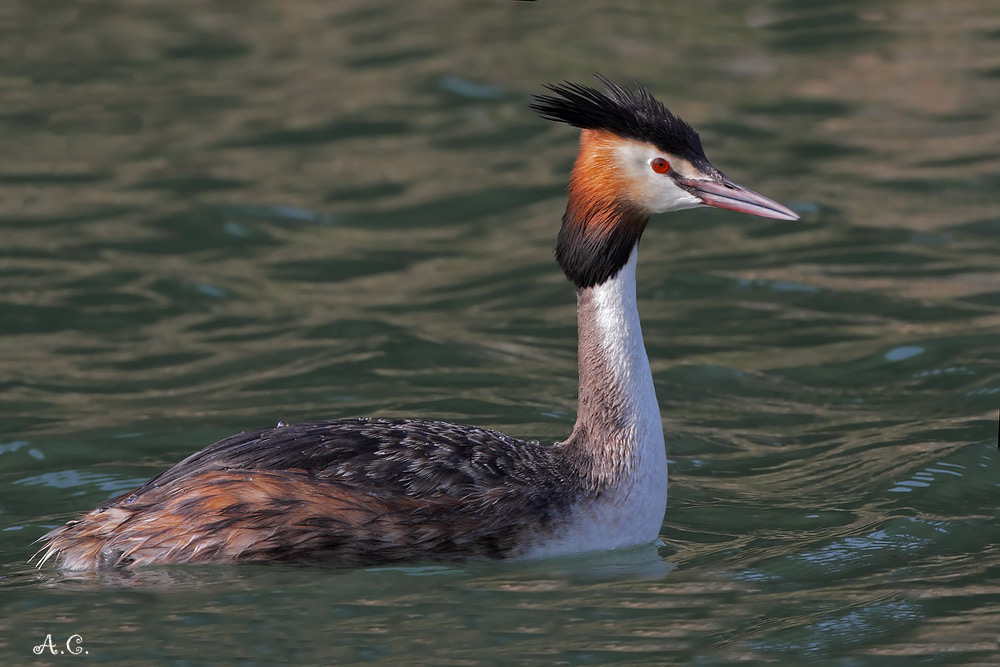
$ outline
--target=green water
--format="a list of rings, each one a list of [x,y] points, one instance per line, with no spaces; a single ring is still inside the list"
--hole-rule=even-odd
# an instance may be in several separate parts
[[[773,0],[751,3],[373,1],[149,2],[126,0],[63,3],[35,0],[0,9],[0,484],[0,664],[531,664],[995,664],[1000,662],[997,410],[1000,400],[1000,17],[988,0],[811,3]],[[278,422],[367,415],[431,417],[481,425],[549,443],[568,434],[575,415],[575,295],[550,258],[577,136],[572,130],[539,120],[524,106],[544,81],[586,81],[593,71],[646,85],[699,129],[710,158],[731,177],[795,207],[801,222],[765,221],[722,211],[690,211],[653,220],[640,248],[639,301],[670,451],[670,498],[661,547],[536,563],[328,570],[284,567],[179,567],[147,569],[130,578],[68,577],[25,565],[40,534],[223,435]],[[77,633],[86,655],[33,654],[49,634],[58,650]]]

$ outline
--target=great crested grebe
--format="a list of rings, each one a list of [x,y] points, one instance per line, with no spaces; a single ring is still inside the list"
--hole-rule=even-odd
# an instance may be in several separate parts
[[[651,215],[708,205],[788,221],[799,217],[785,206],[731,181],[707,160],[696,132],[644,89],[629,90],[599,76],[607,92],[572,83],[546,86],[553,95],[537,95],[531,107],[546,119],[567,123],[583,130],[554,257],[577,290],[579,386],[577,422],[567,440],[547,447],[483,428],[412,419],[349,419],[277,426],[234,435],[202,449],[137,488],[44,535],[39,567],[51,558],[64,570],[86,570],[162,563],[262,561],[368,564],[424,559],[434,560],[535,558],[653,543],[659,534],[667,502],[667,464],[661,419],[637,311],[635,280],[637,245]]]

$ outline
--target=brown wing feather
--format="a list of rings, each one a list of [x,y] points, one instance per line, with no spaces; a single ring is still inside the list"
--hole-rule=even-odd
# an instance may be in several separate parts
[[[499,557],[510,531],[478,524],[462,503],[452,498],[430,503],[403,497],[377,497],[332,481],[319,484],[307,475],[296,472],[227,471],[205,472],[187,480],[183,488],[170,484],[130,501],[130,495],[54,531],[47,551],[58,552],[61,566],[73,570],[159,563],[204,563],[260,560],[273,561],[319,561],[342,564],[400,561],[434,554],[435,558]]]
[[[515,554],[531,535],[552,526],[576,498],[581,485],[564,459],[548,449],[484,429],[410,420],[347,420],[267,429],[231,437],[194,454],[132,492],[117,497],[81,518],[49,532],[39,565],[55,556],[61,568],[79,570],[159,563],[261,561],[310,561],[338,564],[382,563],[413,559],[504,558]]]
[[[502,522],[478,516],[496,493],[464,501],[446,497],[433,502],[398,496],[386,497],[360,492],[336,481],[319,483],[304,472],[211,471],[186,479],[184,485],[168,484],[139,497],[126,496],[52,532],[42,562],[57,552],[62,568],[78,570],[158,563],[197,563],[251,561],[317,561],[340,564],[390,562],[418,558],[450,559],[475,557],[494,558],[506,556],[515,533],[530,526],[509,516]]]

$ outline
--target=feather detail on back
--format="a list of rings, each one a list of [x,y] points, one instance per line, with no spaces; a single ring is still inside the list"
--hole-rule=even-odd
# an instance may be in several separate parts
[[[40,564],[55,556],[63,569],[78,570],[154,563],[260,561],[284,561],[358,564],[423,559],[507,558],[518,554],[536,532],[550,530],[584,494],[582,482],[557,448],[546,448],[489,430],[438,422],[382,419],[332,421],[270,428],[229,437],[191,456],[136,489],[47,534]],[[489,511],[501,503],[505,512]]]

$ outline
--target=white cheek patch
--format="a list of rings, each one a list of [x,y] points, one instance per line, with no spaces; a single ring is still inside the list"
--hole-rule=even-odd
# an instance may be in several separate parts
[[[658,213],[695,208],[703,205],[701,200],[677,185],[673,179],[668,176],[654,174],[661,177],[661,182],[650,184],[650,192],[645,195],[643,203],[651,213]]]
[[[685,173],[696,170],[686,161],[673,157],[646,143],[634,141],[623,141],[615,146],[615,157],[624,179],[627,198],[651,214],[693,208],[704,205],[701,200],[676,184],[670,173],[664,174],[655,172],[650,164],[654,158],[663,157],[671,163],[672,168],[671,173]]]

